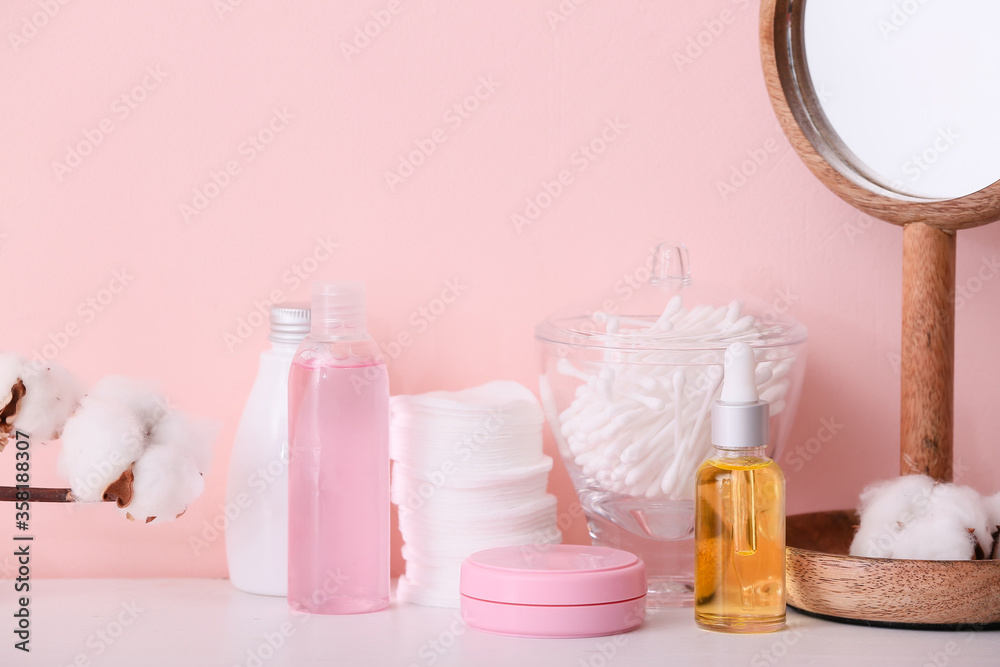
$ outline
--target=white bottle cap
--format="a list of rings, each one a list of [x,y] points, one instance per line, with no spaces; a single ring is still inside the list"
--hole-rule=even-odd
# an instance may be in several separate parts
[[[744,343],[732,343],[725,352],[722,397],[711,405],[712,429],[712,442],[717,446],[727,448],[751,448],[766,445],[768,441],[769,403],[759,400],[755,379],[756,362],[753,349]]]
[[[274,342],[299,344],[310,331],[310,307],[308,303],[289,303],[272,306],[270,313],[270,327],[269,340]]]

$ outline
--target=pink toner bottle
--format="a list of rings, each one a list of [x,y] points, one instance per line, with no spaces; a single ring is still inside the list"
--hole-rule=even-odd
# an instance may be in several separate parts
[[[313,290],[311,331],[296,351],[289,377],[289,531],[288,598],[290,606],[297,611],[326,614],[370,613],[388,607],[390,574],[389,558],[390,504],[388,439],[389,427],[389,395],[387,371],[376,343],[366,332],[365,291],[363,282],[316,284]]]

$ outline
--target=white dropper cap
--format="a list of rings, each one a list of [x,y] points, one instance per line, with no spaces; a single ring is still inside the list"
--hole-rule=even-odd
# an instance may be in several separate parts
[[[712,428],[712,442],[717,446],[727,448],[751,448],[766,445],[768,441],[769,403],[759,399],[755,378],[756,362],[752,348],[744,343],[734,343],[727,348],[724,357],[724,373],[722,394],[720,400],[714,401],[711,406]]]

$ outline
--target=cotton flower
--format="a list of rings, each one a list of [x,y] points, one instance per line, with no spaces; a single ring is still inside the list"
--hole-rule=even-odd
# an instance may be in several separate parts
[[[881,482],[866,489],[861,496],[861,523],[851,547],[850,555],[871,557],[937,560],[964,560],[989,557],[992,549],[993,533],[986,502],[976,491],[968,487],[938,483],[926,476],[909,475],[887,482]]]
[[[147,449],[134,468],[134,495],[132,503],[127,507],[127,515],[147,523],[171,521],[185,512],[188,505],[204,491],[204,473],[209,467],[211,456],[210,446],[215,434],[215,428],[207,423],[195,421],[183,413],[173,411],[168,413],[154,425],[150,435]]]
[[[935,482],[929,477],[921,475],[906,475],[890,481],[878,482],[866,488],[861,494],[859,512],[861,516],[861,522],[851,546],[851,555],[881,558],[890,558],[902,524],[908,522],[920,514],[922,506],[928,502]]]
[[[107,489],[124,475],[141,456],[146,446],[146,426],[128,406],[102,397],[89,394],[83,398],[77,411],[67,422],[61,438],[62,445],[58,462],[59,471],[69,480],[73,495],[80,501],[101,501]]]
[[[51,439],[59,436],[69,416],[76,407],[82,394],[82,388],[75,378],[59,365],[52,363],[44,365],[31,363],[21,355],[13,353],[0,353],[0,451],[2,451],[15,428],[42,439]]]
[[[199,496],[204,488],[204,477],[194,461],[179,448],[166,444],[152,444],[134,466],[134,491],[132,502],[125,508],[128,516],[149,523],[155,521],[161,522],[173,520],[185,512],[189,503]]]
[[[169,407],[167,399],[150,384],[128,378],[113,376],[102,380],[83,398],[77,411],[68,421],[62,437],[63,446],[59,462],[60,471],[70,480],[72,493],[79,500],[114,500],[128,517],[146,522],[172,520],[184,512],[189,504],[203,492],[204,476],[210,462],[214,428]]]
[[[992,496],[984,498],[984,502],[987,512],[990,526],[1000,526],[1000,492]]]
[[[148,381],[122,376],[107,376],[99,381],[87,392],[88,396],[95,396],[121,405],[127,408],[147,429],[151,429],[167,413],[169,408],[167,399],[160,392],[154,383]]]

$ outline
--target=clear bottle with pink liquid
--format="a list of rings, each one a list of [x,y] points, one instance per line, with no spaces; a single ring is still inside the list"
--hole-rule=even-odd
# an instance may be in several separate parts
[[[363,282],[317,284],[313,290],[311,332],[296,351],[289,377],[289,534],[288,601],[293,609],[310,613],[333,614],[365,613],[383,609],[388,606],[390,581],[389,550],[389,396],[387,371],[376,342],[366,333],[365,292]]]

